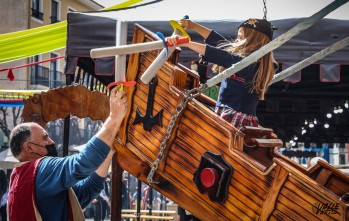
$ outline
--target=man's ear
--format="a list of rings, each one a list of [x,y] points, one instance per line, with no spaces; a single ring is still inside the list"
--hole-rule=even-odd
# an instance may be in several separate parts
[[[23,151],[28,152],[32,152],[32,148],[30,144],[28,144],[30,143],[26,141],[24,142],[22,148],[23,146]]]

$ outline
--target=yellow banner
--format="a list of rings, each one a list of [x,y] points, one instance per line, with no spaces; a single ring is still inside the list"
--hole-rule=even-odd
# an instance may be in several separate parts
[[[66,47],[67,25],[67,21],[64,21],[56,23],[36,28],[15,32],[0,35],[0,46],[1,50],[0,57],[0,63],[3,63],[25,58],[45,53]],[[129,0],[122,3],[109,7],[102,9],[103,10],[112,10],[125,8],[136,4],[144,0]]]

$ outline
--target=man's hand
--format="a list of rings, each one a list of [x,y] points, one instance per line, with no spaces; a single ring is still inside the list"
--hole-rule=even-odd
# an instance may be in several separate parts
[[[118,92],[119,87],[121,86],[117,86],[111,90],[110,95],[109,102],[110,108],[110,112],[109,116],[104,123],[101,129],[97,132],[96,136],[100,139],[110,147],[112,147],[114,141],[117,133],[119,129],[124,117],[125,117],[128,106],[128,102],[126,97],[126,93],[124,91]]]
[[[120,85],[118,85],[111,90],[110,97],[110,101],[109,99],[110,105],[110,116],[111,118],[115,118],[119,120],[121,119],[122,120],[125,116],[128,105],[128,102],[126,96],[126,92],[124,91],[117,92],[120,87]]]

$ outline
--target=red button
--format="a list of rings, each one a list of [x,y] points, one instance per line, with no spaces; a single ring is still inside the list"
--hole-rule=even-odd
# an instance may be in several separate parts
[[[218,175],[217,171],[213,168],[204,168],[201,172],[201,182],[202,184],[205,188],[209,188],[215,185],[218,179]]]

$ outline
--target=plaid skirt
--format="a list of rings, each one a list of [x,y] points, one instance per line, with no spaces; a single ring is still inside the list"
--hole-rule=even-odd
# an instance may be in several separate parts
[[[258,127],[258,118],[254,115],[250,114],[250,115],[239,112],[231,108],[224,107],[216,107],[215,109],[215,113],[219,116],[227,121],[233,125],[234,127],[239,128],[243,126],[249,126]]]

